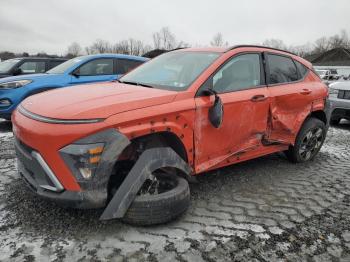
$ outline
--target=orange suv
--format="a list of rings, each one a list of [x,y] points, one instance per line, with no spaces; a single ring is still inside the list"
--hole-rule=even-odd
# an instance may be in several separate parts
[[[166,222],[182,214],[189,205],[190,195],[188,181],[193,180],[195,175],[225,166],[281,151],[293,162],[303,162],[313,159],[322,146],[328,129],[329,113],[327,103],[328,89],[314,71],[311,64],[298,56],[285,51],[259,46],[236,46],[231,48],[192,48],[176,50],[162,55],[146,63],[127,74],[118,81],[92,84],[47,92],[27,98],[16,110],[12,117],[19,172],[28,185],[40,196],[77,208],[96,208],[105,207],[100,219],[121,218],[128,223],[146,225]]]

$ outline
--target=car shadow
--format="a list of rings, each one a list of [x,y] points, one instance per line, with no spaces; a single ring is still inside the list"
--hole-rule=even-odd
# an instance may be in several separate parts
[[[345,120],[341,120],[341,122],[339,124],[335,125],[331,125],[331,127],[339,129],[348,130],[350,131],[350,121]]]
[[[0,133],[11,132],[12,132],[12,123],[11,121],[3,120],[4,121],[0,120]]]

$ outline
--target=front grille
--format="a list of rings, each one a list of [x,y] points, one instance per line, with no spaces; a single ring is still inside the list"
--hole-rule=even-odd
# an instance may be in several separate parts
[[[343,99],[350,100],[350,91],[346,90],[339,90],[338,97],[339,99]]]

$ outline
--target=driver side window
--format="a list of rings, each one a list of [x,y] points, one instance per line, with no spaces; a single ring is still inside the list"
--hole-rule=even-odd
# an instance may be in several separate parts
[[[216,92],[220,93],[224,93],[247,89],[253,88],[261,85],[261,75],[260,54],[242,54],[244,55],[239,55],[233,58],[220,69],[213,77],[213,87]]]

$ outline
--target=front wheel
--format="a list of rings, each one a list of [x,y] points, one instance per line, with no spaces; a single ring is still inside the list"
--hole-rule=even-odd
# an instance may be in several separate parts
[[[176,218],[186,211],[190,203],[190,192],[187,180],[174,174],[167,174],[160,172],[153,174],[151,178],[147,179],[137,196],[122,219],[125,223],[144,226],[164,223],[168,222]]]
[[[315,118],[308,118],[303,125],[298,134],[295,142],[294,146],[290,146],[288,150],[285,152],[288,159],[292,162],[296,163],[305,162],[313,159],[321,148],[325,139],[326,133],[326,127],[324,123],[320,120]]]

